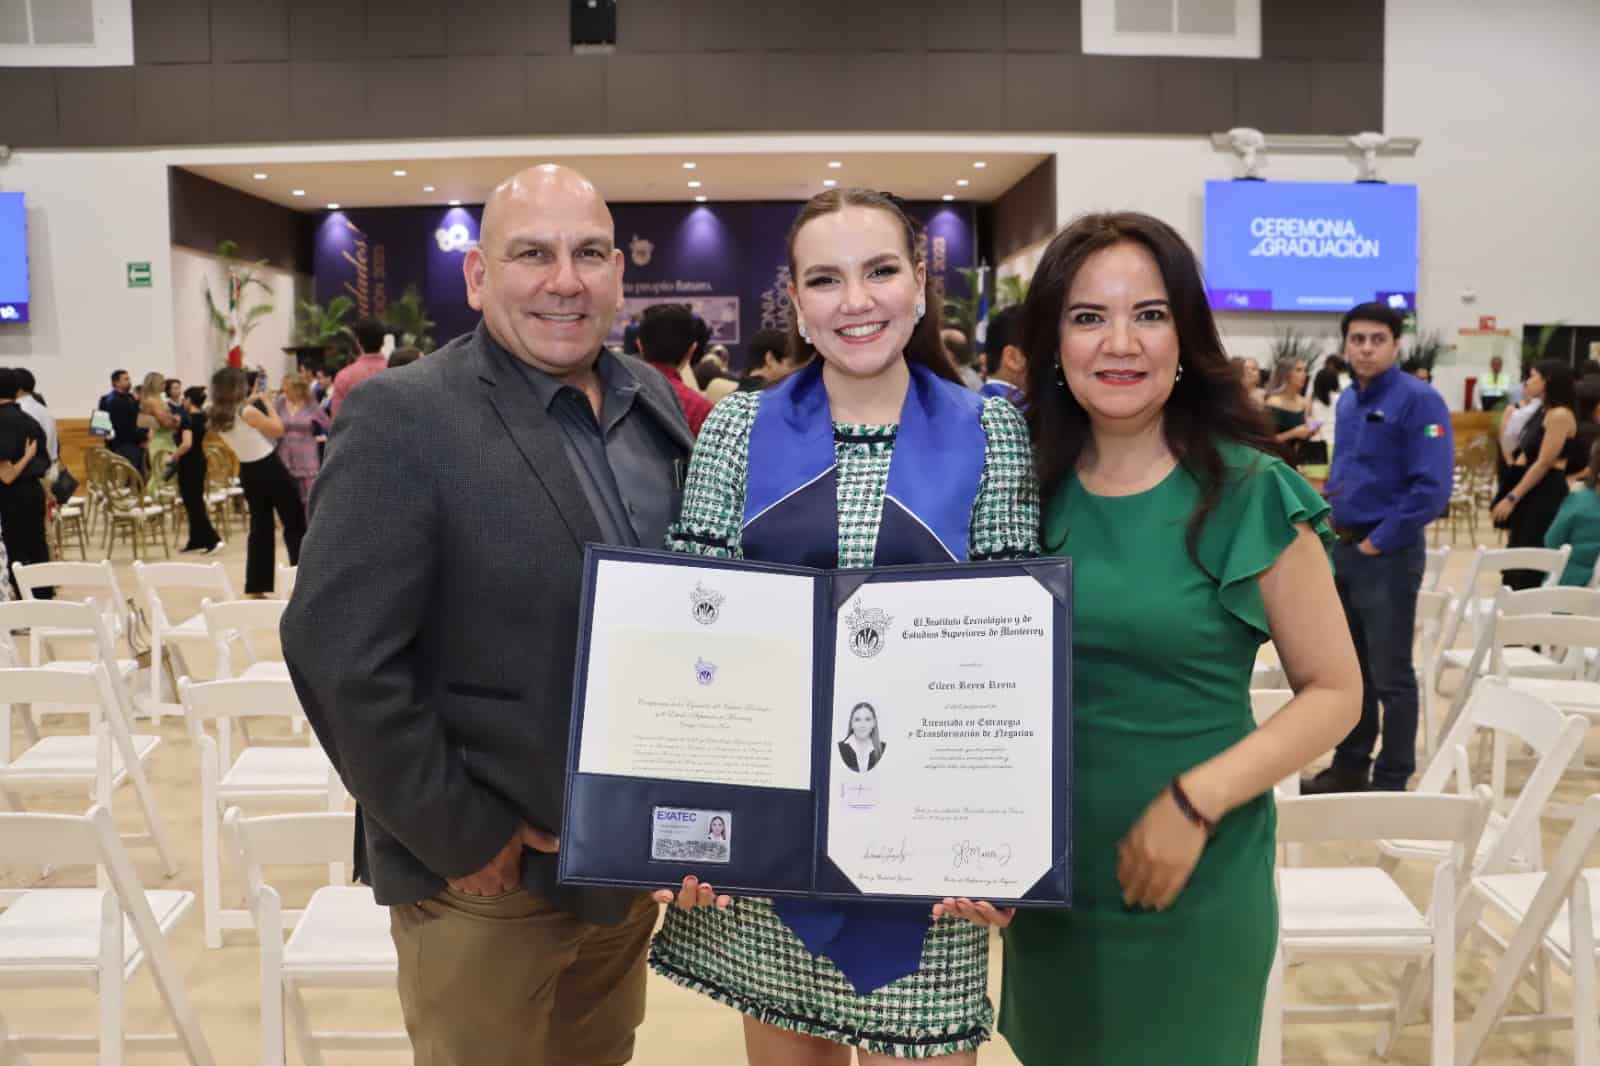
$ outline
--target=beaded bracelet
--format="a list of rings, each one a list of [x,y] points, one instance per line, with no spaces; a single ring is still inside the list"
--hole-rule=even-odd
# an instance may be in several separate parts
[[[1175,777],[1170,784],[1169,789],[1176,805],[1184,816],[1190,821],[1203,829],[1208,836],[1213,835],[1217,829],[1215,823],[1205,817],[1193,804],[1182,785],[1180,778]]]

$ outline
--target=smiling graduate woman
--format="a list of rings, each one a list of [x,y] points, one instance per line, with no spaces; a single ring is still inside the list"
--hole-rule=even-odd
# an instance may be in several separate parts
[[[824,192],[804,205],[789,235],[788,252],[795,317],[787,343],[804,368],[762,392],[735,393],[718,404],[704,424],[692,458],[680,519],[667,540],[678,551],[830,568],[1027,556],[1037,552],[1038,502],[1024,423],[1004,398],[985,399],[961,386],[940,342],[937,305],[931,296],[913,225],[894,200],[880,193],[855,189]],[[993,1012],[986,995],[987,930],[919,905],[822,903],[717,897],[710,886],[687,877],[679,890],[656,897],[674,903],[652,949],[651,964],[661,975],[741,1011],[751,1066],[844,1066],[855,1051],[864,1065],[892,1059],[935,1060],[948,1066],[970,1064],[991,1032]]]
[[[1273,786],[1340,740],[1357,719],[1362,683],[1328,560],[1328,505],[1277,456],[1277,446],[1224,353],[1191,250],[1169,226],[1149,216],[1125,213],[1081,217],[1050,243],[1028,291],[1023,331],[1036,459],[1044,497],[1043,548],[1074,560],[1074,892],[1071,912],[1019,912],[1006,930],[1001,1029],[1026,1065],[1159,1063],[1236,1066],[1255,1062],[1265,986],[1276,938]],[[1256,650],[1269,637],[1277,646],[1296,696],[1261,729],[1253,724],[1248,688]]]

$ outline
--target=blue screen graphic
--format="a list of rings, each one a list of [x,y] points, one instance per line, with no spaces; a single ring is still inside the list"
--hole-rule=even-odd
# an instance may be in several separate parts
[[[23,194],[0,192],[0,324],[29,321],[29,283],[25,212]]]
[[[1204,261],[1210,304],[1215,310],[1254,311],[1342,312],[1358,304],[1378,300],[1404,313],[1414,310],[1418,259],[1417,187],[1413,185],[1239,181],[1207,181],[1205,196]]]

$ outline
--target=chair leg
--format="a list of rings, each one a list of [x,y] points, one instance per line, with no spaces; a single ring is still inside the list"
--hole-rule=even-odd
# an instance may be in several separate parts
[[[124,1066],[125,990],[123,913],[116,892],[108,889],[102,893],[102,910],[100,936],[100,957],[97,977],[98,991],[98,1066]]]
[[[1573,968],[1574,1066],[1600,1066],[1600,1004],[1597,1000],[1595,943],[1593,933],[1592,905],[1586,877],[1580,873],[1575,882],[1569,905]]]
[[[313,1030],[302,998],[292,982],[285,982],[284,1004],[286,1017],[290,1027],[293,1031],[302,1062],[306,1066],[325,1066],[325,1060],[318,1045],[312,1036]]]
[[[1433,1066],[1455,1066],[1455,1026],[1454,991],[1456,970],[1455,959],[1455,909],[1453,904],[1447,908],[1441,908],[1438,916],[1433,971],[1433,1006],[1431,1024]]]
[[[221,882],[218,802],[214,794],[209,789],[202,799],[202,879],[205,938],[207,947],[214,950],[222,948],[221,911]]]

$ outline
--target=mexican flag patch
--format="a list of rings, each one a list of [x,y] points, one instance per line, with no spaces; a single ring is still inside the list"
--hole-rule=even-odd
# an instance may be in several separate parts
[[[1432,423],[1423,427],[1423,435],[1428,438],[1439,438],[1443,436],[1444,431],[1442,425],[1437,423]]]

